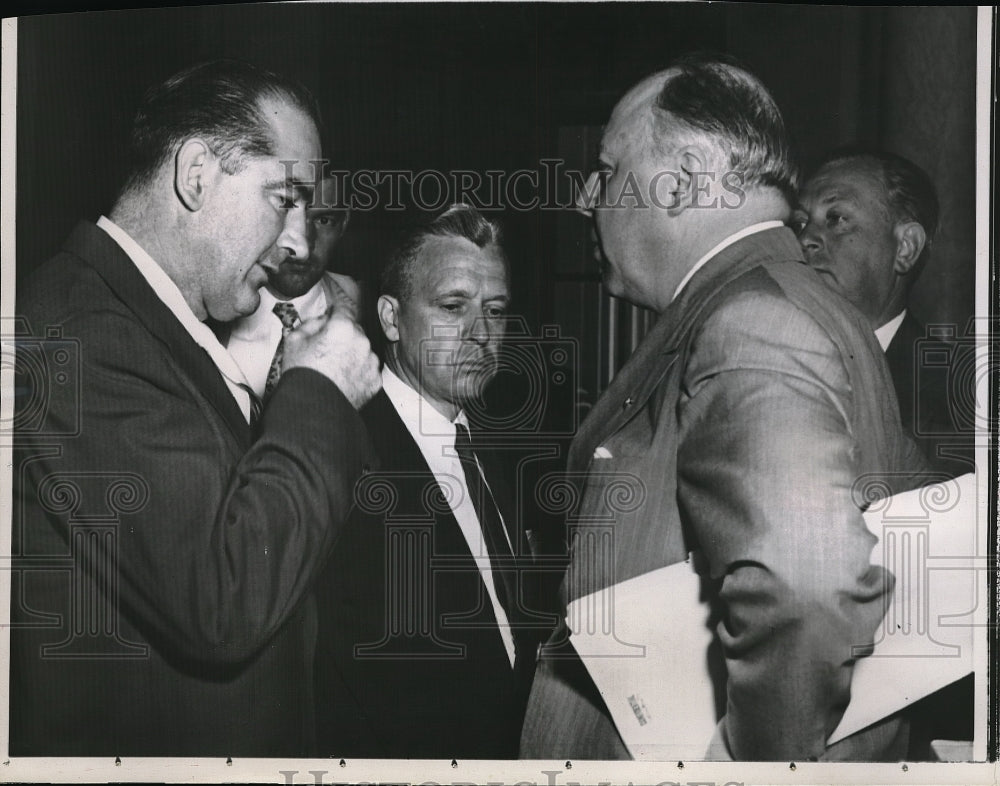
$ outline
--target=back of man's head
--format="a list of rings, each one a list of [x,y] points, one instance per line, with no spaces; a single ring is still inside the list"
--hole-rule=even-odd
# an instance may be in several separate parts
[[[196,137],[202,139],[220,159],[224,171],[230,174],[240,171],[246,157],[273,154],[273,143],[266,118],[261,112],[261,99],[272,98],[287,101],[303,111],[319,126],[319,107],[308,90],[294,81],[248,63],[232,60],[217,60],[192,66],[170,77],[147,92],[134,118],[129,144],[129,169],[121,195],[140,190],[151,182],[159,168],[167,163],[184,140]]]
[[[768,187],[777,189],[790,201],[793,197],[798,177],[783,119],[777,104],[760,81],[730,58],[718,55],[692,54],[678,59],[671,67],[668,76],[654,101],[654,141],[675,146],[691,141],[711,141],[722,154],[724,167],[738,178],[743,188]],[[726,172],[717,172],[718,177],[726,176]]]
[[[482,248],[492,245],[501,246],[502,234],[500,226],[487,218],[475,208],[466,204],[455,204],[433,217],[409,229],[383,269],[379,280],[379,295],[392,295],[403,303],[412,291],[412,283],[416,266],[419,260],[421,250],[426,240],[432,237],[451,237],[462,238]]]

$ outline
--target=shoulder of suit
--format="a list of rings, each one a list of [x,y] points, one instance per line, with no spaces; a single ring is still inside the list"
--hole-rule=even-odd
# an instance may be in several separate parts
[[[131,312],[127,305],[121,302],[96,269],[76,254],[65,250],[57,253],[32,273],[19,289],[17,306],[18,314],[27,317],[34,335],[44,335],[45,328],[54,328],[85,317],[89,314],[115,312],[126,318],[131,317]],[[42,320],[49,324],[34,324]]]
[[[815,314],[802,299],[790,294],[769,267],[757,266],[722,287],[707,304],[692,333],[686,378],[692,385],[699,379],[707,379],[724,372],[756,370],[818,379],[826,377],[831,384],[838,384],[844,373],[840,347],[844,342],[843,337],[835,337],[835,330],[828,322],[837,318]],[[864,339],[859,337],[857,344],[864,344]]]

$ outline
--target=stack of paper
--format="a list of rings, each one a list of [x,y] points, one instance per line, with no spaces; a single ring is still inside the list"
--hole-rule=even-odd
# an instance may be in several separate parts
[[[690,561],[659,569],[572,602],[566,611],[571,640],[600,691],[628,749],[635,759],[658,760],[704,759],[719,717],[717,708],[724,707],[725,674],[701,580]],[[865,514],[866,525],[880,539],[872,554],[872,564],[883,564],[897,577],[894,597],[876,637],[874,655],[858,661],[852,677],[852,701],[829,742],[835,743],[973,671],[971,615],[976,607],[977,520],[975,478],[972,474],[895,496]],[[605,625],[581,624],[594,619],[592,609],[602,609]]]

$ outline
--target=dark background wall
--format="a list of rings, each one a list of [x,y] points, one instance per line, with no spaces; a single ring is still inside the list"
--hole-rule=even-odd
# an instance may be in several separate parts
[[[131,114],[145,87],[193,61],[220,56],[244,58],[298,77],[315,91],[325,111],[324,153],[338,169],[539,170],[541,159],[587,153],[616,99],[635,81],[685,51],[711,48],[736,55],[768,83],[784,112],[806,170],[827,148],[854,141],[886,145],[927,167],[941,190],[943,222],[934,257],[914,295],[914,309],[924,321],[964,324],[973,311],[975,11],[971,8],[874,8],[778,6],[747,4],[505,4],[220,6],[26,17],[19,21],[18,80],[17,262],[19,279],[53,252],[78,218],[95,218],[108,209],[121,176],[123,141]],[[534,329],[557,318],[556,260],[576,258],[573,275],[596,287],[584,248],[566,242],[560,221],[582,229],[565,211],[504,211],[517,307]],[[400,214],[379,209],[356,215],[341,251],[341,269],[368,278]],[[582,324],[563,324],[564,334],[581,335]]]

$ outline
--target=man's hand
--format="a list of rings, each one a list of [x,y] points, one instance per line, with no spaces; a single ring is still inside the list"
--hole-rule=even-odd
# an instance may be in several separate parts
[[[334,382],[355,408],[359,409],[377,393],[381,386],[378,360],[372,351],[368,340],[361,328],[345,316],[335,312],[303,321],[301,325],[286,336],[282,366],[284,371],[297,367],[304,367],[316,370]]]

